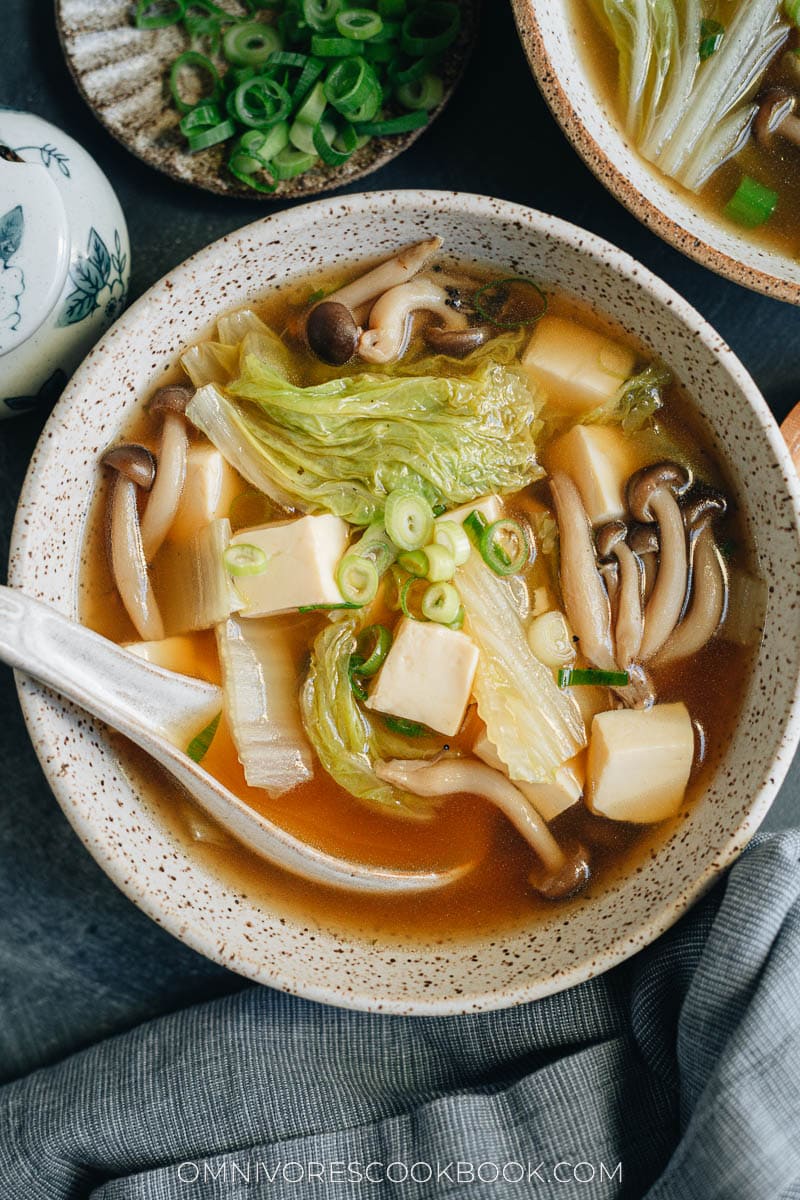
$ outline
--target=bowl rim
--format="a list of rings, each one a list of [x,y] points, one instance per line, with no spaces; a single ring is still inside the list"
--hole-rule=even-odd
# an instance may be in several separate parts
[[[632,932],[618,933],[607,948],[560,971],[556,978],[541,978],[462,997],[454,995],[428,1001],[421,995],[401,1000],[362,990],[345,993],[334,985],[297,980],[278,970],[264,970],[262,960],[243,951],[235,959],[218,951],[212,930],[199,921],[192,927],[178,910],[165,911],[113,853],[104,853],[114,842],[76,806],[74,791],[55,769],[58,757],[49,756],[35,717],[47,691],[17,675],[17,688],[26,724],[49,785],[74,830],[100,866],[125,895],[166,930],[202,955],[259,983],[337,1007],[404,1015],[441,1016],[495,1010],[539,999],[582,982],[621,963],[663,934],[700,898],[746,846],[769,809],[790,766],[800,738],[800,656],[794,688],[774,753],[745,815],[728,834],[711,863],[662,902]],[[577,252],[602,261],[632,287],[644,289],[662,307],[667,306],[718,361],[756,418],[783,479],[782,490],[792,505],[791,526],[800,553],[800,482],[777,424],[750,374],[712,326],[678,293],[630,255],[599,236],[566,221],[516,203],[475,194],[432,190],[400,189],[325,198],[260,218],[198,250],[148,289],[111,327],[75,374],[42,431],[25,479],[11,536],[9,584],[23,587],[34,532],[26,515],[36,499],[40,472],[53,469],[57,442],[51,431],[87,389],[96,359],[104,354],[110,340],[135,334],[138,322],[146,317],[154,296],[166,299],[191,278],[196,266],[235,254],[237,243],[266,228],[271,236],[282,226],[309,226],[317,214],[339,205],[370,219],[412,203],[415,208],[444,203],[446,213],[512,225],[521,221],[531,230],[566,243]],[[74,616],[74,578],[68,578],[61,595]]]
[[[704,240],[667,214],[629,179],[589,131],[576,110],[547,50],[534,0],[511,0],[517,31],[538,87],[552,113],[569,142],[602,185],[640,222],[674,248],[699,264],[736,283],[772,298],[800,305],[800,284],[744,263]],[[657,178],[657,170],[642,158],[643,165]]]

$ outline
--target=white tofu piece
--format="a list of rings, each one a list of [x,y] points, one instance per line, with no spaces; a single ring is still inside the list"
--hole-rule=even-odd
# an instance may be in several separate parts
[[[655,823],[676,815],[683,801],[694,755],[694,734],[690,714],[683,702],[656,705],[648,710],[618,709],[597,714],[593,719],[587,766],[587,801],[592,811],[606,818],[635,823]]]
[[[621,386],[634,372],[636,357],[633,350],[572,320],[552,315],[545,315],[538,322],[522,357],[521,364],[535,387],[543,391],[550,405],[572,414],[587,412],[611,400]]]
[[[578,708],[586,730],[587,740],[590,734],[594,717],[599,713],[609,710],[612,706],[612,699],[609,689],[593,685],[580,685],[568,689]]]
[[[449,520],[461,523],[475,510],[481,513],[489,524],[498,520],[504,515],[502,500],[497,495],[491,495],[459,507],[443,514],[440,520]]]
[[[237,474],[214,446],[208,443],[193,443],[188,447],[186,479],[174,520],[168,534],[170,541],[188,541],[197,531],[217,518],[228,516],[233,498],[242,492],[242,482]]]
[[[327,514],[322,514],[241,530],[231,538],[231,545],[250,544],[262,549],[268,559],[265,571],[258,575],[235,577],[234,584],[245,605],[240,615],[249,619],[288,611],[307,605],[342,603],[342,597],[335,578],[335,572],[348,544],[348,525],[341,518]]]
[[[550,822],[581,799],[583,789],[582,782],[583,773],[582,766],[583,751],[574,759],[570,760],[558,769],[553,783],[536,783],[514,780],[514,784],[529,800],[543,818]],[[473,745],[473,753],[490,767],[508,775],[506,764],[502,762],[495,746],[490,740],[484,730]]]
[[[209,670],[196,639],[188,636],[177,635],[157,641],[139,641],[126,644],[125,649],[152,664],[167,670],[212,682],[217,680],[210,677],[215,673]]]
[[[421,622],[404,617],[398,625],[392,646],[372,688],[367,704],[372,709],[420,723],[448,736],[454,736],[461,727],[470,697],[479,654],[477,646],[467,635],[433,622]]]
[[[555,440],[547,450],[545,464],[550,471],[559,470],[568,475],[576,485],[590,520],[594,526],[625,518],[627,510],[624,497],[626,482],[637,468],[637,460],[630,441],[617,426],[576,425],[567,433]]]

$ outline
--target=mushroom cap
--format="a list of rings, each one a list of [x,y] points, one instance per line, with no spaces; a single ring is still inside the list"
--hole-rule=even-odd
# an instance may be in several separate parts
[[[627,487],[627,502],[630,510],[637,521],[651,523],[656,519],[650,507],[650,500],[658,492],[666,490],[676,496],[682,495],[690,486],[691,476],[687,468],[675,462],[665,461],[644,468],[637,472],[629,479]]]
[[[725,496],[711,488],[705,488],[695,491],[680,505],[685,525],[688,531],[696,533],[707,526],[715,516],[724,514],[727,509],[727,501]]]
[[[657,527],[653,524],[645,524],[637,522],[630,525],[628,531],[627,544],[634,553],[641,556],[650,553],[658,553],[660,545]]]
[[[624,522],[618,520],[607,523],[597,531],[595,538],[598,555],[602,559],[608,559],[612,557],[615,547],[620,543],[626,541],[628,531]]]
[[[763,147],[769,144],[775,131],[779,128],[785,118],[794,111],[797,99],[795,95],[784,87],[776,86],[768,89],[758,99],[758,110],[753,122],[753,131],[756,139]]]
[[[449,329],[436,325],[431,325],[425,331],[424,336],[427,345],[437,353],[457,358],[462,358],[485,343],[492,335],[491,329],[485,325],[470,326],[464,329]]]
[[[195,395],[195,389],[189,385],[179,384],[172,384],[161,387],[157,390],[150,401],[148,407],[151,414],[156,414],[170,412],[183,415],[188,405]]]
[[[306,323],[306,337],[310,348],[317,357],[328,364],[339,366],[348,362],[355,354],[358,342],[359,330],[351,310],[345,305],[334,300],[320,302],[309,314]]]
[[[107,450],[101,458],[102,465],[110,468],[148,492],[152,486],[156,473],[156,462],[151,452],[140,444],[123,444]]]
[[[589,880],[591,872],[588,852],[582,845],[577,844],[565,852],[565,861],[563,867],[555,873],[548,872],[540,865],[534,868],[529,877],[530,884],[544,899],[555,900],[568,898],[584,887]]]

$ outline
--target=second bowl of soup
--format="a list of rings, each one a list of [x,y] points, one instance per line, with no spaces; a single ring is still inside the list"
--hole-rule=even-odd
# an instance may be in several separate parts
[[[86,365],[52,420],[60,445],[79,449],[66,466],[47,436],[32,466],[15,539],[12,580],[155,664],[222,685],[221,714],[184,749],[237,798],[330,860],[373,868],[368,880],[324,886],[303,865],[288,873],[216,828],[168,778],[113,735],[103,734],[52,781],[77,830],[129,894],[192,945],[255,978],[336,1003],[424,1012],[497,1006],[544,994],[613,964],[664,929],[745,843],[773,796],[796,735],[797,636],[787,615],[799,557],[795,518],[775,524],[775,508],[793,514],[796,488],[778,432],[745,372],[692,310],[618,251],[551,218],[482,198],[399,192],[311,206],[258,223],[190,260],[129,313]],[[22,698],[42,758],[70,739],[74,711],[27,683]],[[45,498],[67,470],[69,553],[28,556],[33,525],[49,546],[61,536]],[[762,685],[779,661],[776,688],[766,704]]]

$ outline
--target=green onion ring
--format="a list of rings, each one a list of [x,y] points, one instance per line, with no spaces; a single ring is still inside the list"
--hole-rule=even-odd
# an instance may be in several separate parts
[[[226,32],[223,39],[223,51],[226,58],[230,63],[240,66],[262,65],[277,51],[282,49],[280,37],[273,27],[258,21],[252,21],[230,27]]]
[[[431,736],[431,732],[427,726],[403,718],[399,718],[388,715],[383,715],[382,719],[385,726],[389,731],[402,736],[411,737],[416,737]]]
[[[250,543],[235,543],[228,546],[223,555],[223,560],[228,573],[236,577],[247,577],[261,575],[267,570],[268,558],[263,549]]]
[[[502,518],[486,527],[481,533],[478,549],[484,561],[496,575],[505,576],[518,573],[528,560],[530,550],[525,530],[519,522],[510,518]]]
[[[366,678],[374,676],[385,661],[392,644],[393,638],[391,631],[385,626],[380,624],[370,625],[360,633],[357,640],[356,649],[357,654],[362,657],[362,663],[359,669],[359,674]]]
[[[249,127],[263,129],[277,124],[287,117],[291,109],[291,99],[287,90],[274,80],[260,75],[239,85],[231,95],[228,111],[242,124]]]
[[[397,88],[396,95],[399,103],[411,111],[423,110],[428,111],[438,106],[442,101],[444,93],[444,86],[441,77],[428,73],[420,79],[402,85]]]
[[[405,617],[418,621],[423,619],[421,604],[423,596],[429,585],[426,580],[411,576],[401,586],[399,592],[399,606]],[[412,604],[416,607],[416,611],[412,608]]]
[[[315,35],[311,41],[311,55],[323,58],[345,57],[359,54],[361,48],[357,42],[346,38]]]
[[[354,149],[340,151],[333,146],[337,136],[336,127],[330,122],[322,121],[313,129],[313,145],[323,162],[331,166],[338,166],[348,161],[352,154]]]
[[[271,168],[278,179],[282,181],[294,178],[304,173],[318,162],[318,157],[287,146],[272,159]]]
[[[386,136],[411,132],[422,127],[428,123],[429,117],[428,113],[423,111],[410,112],[401,116],[380,121],[359,123],[355,125],[357,132],[370,136]]]
[[[483,532],[488,527],[488,522],[486,518],[480,510],[475,509],[465,518],[462,524],[473,542],[478,545]]]
[[[177,23],[184,18],[185,6],[185,0],[139,0],[135,16],[135,22],[136,28],[144,30],[163,28]],[[164,4],[173,6],[164,11]],[[157,9],[154,13],[148,15],[148,10]]]
[[[420,549],[429,543],[433,532],[434,518],[430,503],[417,493],[398,487],[387,496],[384,515],[385,527],[390,539],[400,550],[409,551]]]
[[[420,549],[401,554],[398,558],[398,563],[401,568],[416,578],[426,578],[428,573],[429,565],[428,556],[424,550]]]
[[[351,552],[346,554],[339,563],[336,573],[336,581],[343,599],[363,606],[373,600],[378,590],[380,578],[375,564],[369,559]]]
[[[326,99],[334,107],[344,115],[348,116],[376,91],[380,92],[380,86],[373,69],[363,57],[358,56],[338,62],[329,72],[323,85]]]
[[[302,16],[308,26],[316,33],[323,33],[333,28],[335,19],[342,7],[344,0],[301,0]]]
[[[191,153],[200,152],[227,140],[235,135],[236,129],[234,122],[229,119],[221,122],[217,125],[197,133],[188,136],[188,146]]]
[[[434,0],[415,9],[404,18],[401,28],[401,44],[404,51],[413,56],[428,56],[440,54],[455,41],[461,27],[461,15],[458,5],[444,0]],[[433,23],[434,28],[433,32],[427,33],[422,31]]]
[[[357,699],[363,702],[367,700],[368,694],[360,677],[364,661],[362,658],[356,655],[351,655],[348,665],[348,675],[351,688]]]
[[[335,19],[335,25],[338,32],[342,37],[359,41],[365,41],[379,34],[383,27],[383,21],[378,13],[364,8],[355,8],[337,13]]]
[[[209,58],[195,51],[186,51],[173,61],[169,75],[169,87],[175,106],[180,113],[186,114],[202,103],[213,103],[218,99],[221,91],[222,85],[218,71]],[[180,76],[186,68],[206,73],[209,77],[212,85],[210,92],[199,101],[191,103],[183,99],[180,93],[179,86]]]
[[[421,606],[423,615],[429,620],[447,625],[456,620],[461,606],[461,599],[455,586],[448,582],[438,582],[430,585],[423,596]]]
[[[452,553],[456,567],[463,565],[470,557],[471,549],[469,535],[462,525],[456,521],[444,519],[436,522],[433,535],[434,543],[445,547]]]
[[[485,284],[474,293],[473,300],[476,311],[489,323],[498,328],[515,329],[535,325],[547,311],[548,303],[547,296],[535,282],[527,277],[511,276],[489,282]],[[533,290],[537,295],[541,303],[541,310],[530,319],[514,321],[505,321],[498,319],[498,315],[487,308],[481,299],[482,295],[487,297],[491,290],[514,284],[525,285]]]

